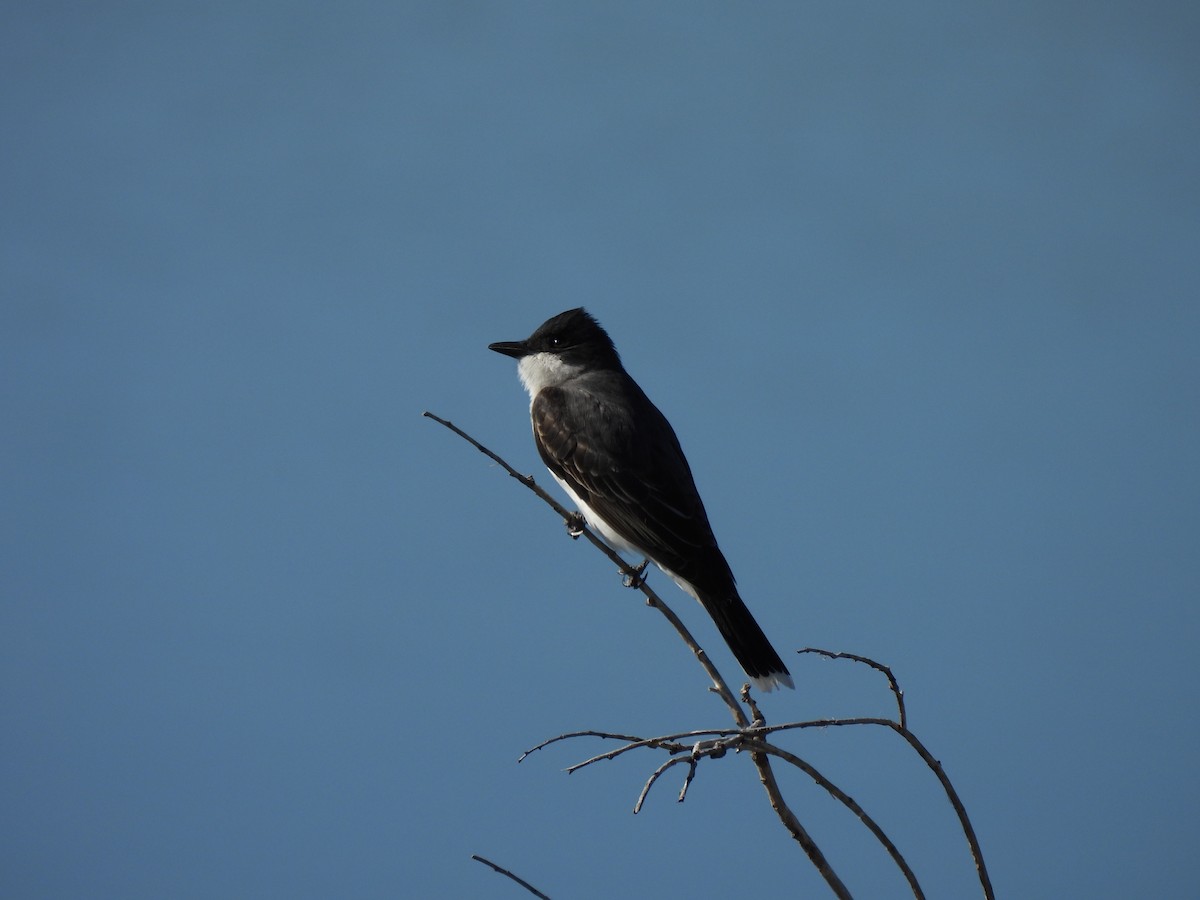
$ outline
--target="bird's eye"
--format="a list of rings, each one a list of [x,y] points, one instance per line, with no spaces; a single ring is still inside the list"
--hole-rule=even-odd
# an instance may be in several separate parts
[[[561,345],[561,339],[557,337],[552,337],[549,342],[550,346],[556,348]]]

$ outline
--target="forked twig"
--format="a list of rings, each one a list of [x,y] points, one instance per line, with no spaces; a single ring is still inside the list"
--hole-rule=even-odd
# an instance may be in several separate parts
[[[671,757],[658,767],[650,776],[638,797],[633,810],[634,814],[639,813],[652,786],[667,770],[673,766],[690,762],[692,767],[686,780],[684,788],[681,792],[680,803],[683,799],[682,794],[686,793],[686,786],[690,781],[694,771],[695,761],[682,757]]]

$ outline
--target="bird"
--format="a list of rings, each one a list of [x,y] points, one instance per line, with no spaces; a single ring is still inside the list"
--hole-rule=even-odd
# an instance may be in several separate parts
[[[758,689],[766,693],[777,687],[795,688],[789,671],[740,596],[731,567],[719,547],[684,453],[672,425],[625,369],[611,337],[585,308],[574,308],[551,317],[524,340],[490,343],[488,349],[518,360],[518,377],[530,396],[530,413],[536,449],[547,468],[578,508],[587,524],[618,552],[626,551],[652,562],[706,610],[734,656]]]

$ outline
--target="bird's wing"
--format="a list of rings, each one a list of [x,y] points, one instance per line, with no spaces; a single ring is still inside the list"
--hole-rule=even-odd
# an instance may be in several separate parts
[[[538,449],[547,467],[573,489],[611,529],[656,562],[674,571],[696,557],[699,548],[716,550],[716,542],[683,452],[668,422],[643,394],[636,405],[607,403],[599,396],[584,390],[552,387],[540,390],[530,410]]]

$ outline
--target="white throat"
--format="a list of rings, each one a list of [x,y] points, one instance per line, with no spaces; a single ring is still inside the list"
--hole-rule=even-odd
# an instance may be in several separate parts
[[[581,373],[584,368],[565,363],[558,355],[545,352],[539,352],[521,358],[518,363],[518,374],[523,385],[532,399],[544,388],[560,385]]]

